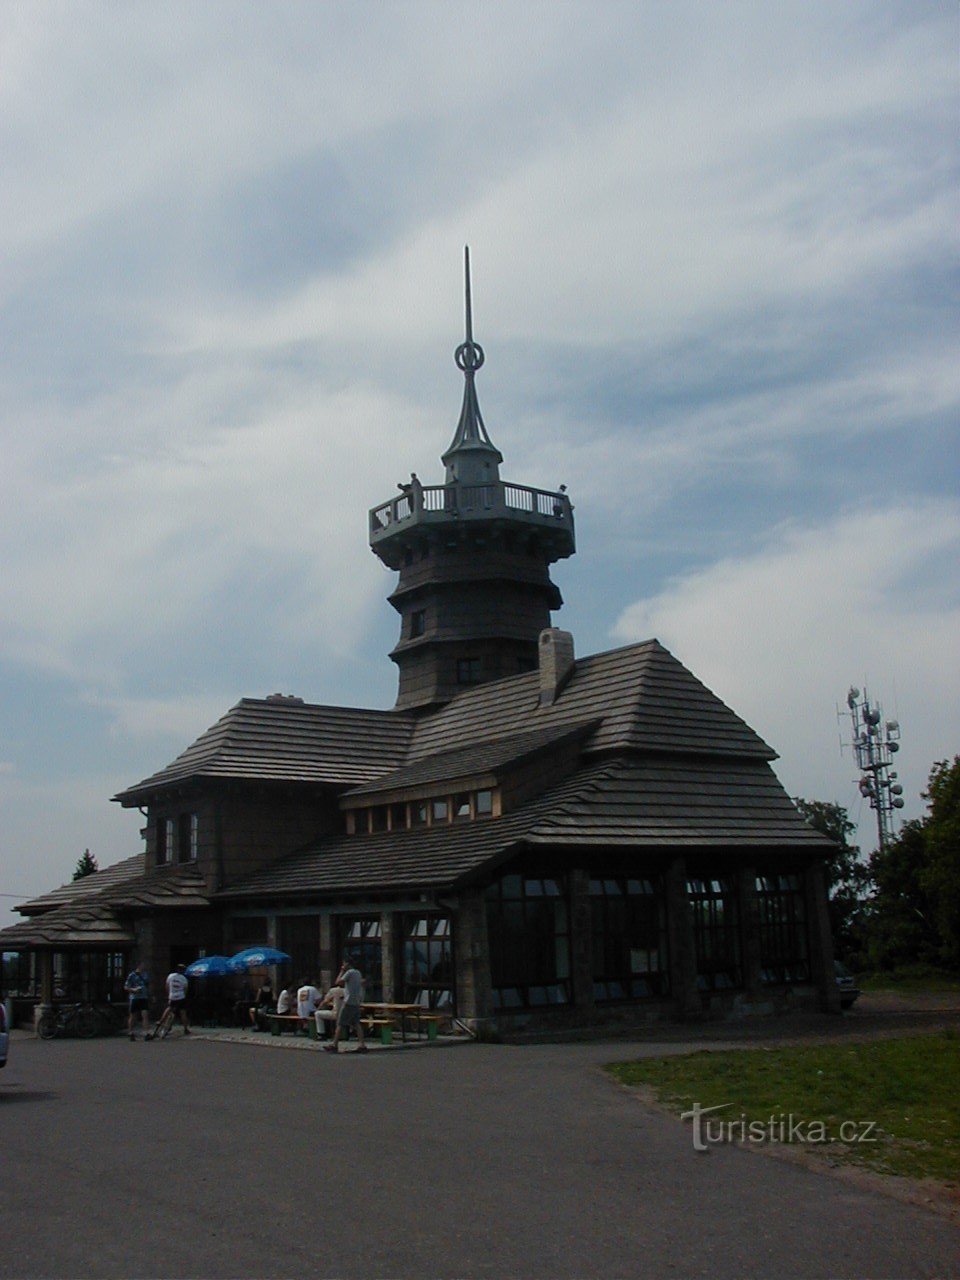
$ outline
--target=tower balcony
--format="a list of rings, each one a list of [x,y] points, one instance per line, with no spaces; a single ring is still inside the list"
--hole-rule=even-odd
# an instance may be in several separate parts
[[[400,568],[406,548],[424,534],[458,527],[479,530],[479,526],[535,532],[541,540],[549,562],[571,556],[575,551],[573,508],[568,495],[561,491],[548,491],[497,480],[489,483],[470,485],[457,482],[433,486],[405,486],[403,492],[369,511],[369,533],[371,549],[391,568]]]

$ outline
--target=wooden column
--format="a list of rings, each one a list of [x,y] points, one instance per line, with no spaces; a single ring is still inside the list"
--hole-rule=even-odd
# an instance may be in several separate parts
[[[381,957],[383,1000],[387,1002],[394,1002],[397,998],[397,992],[401,984],[398,980],[401,976],[396,973],[397,946],[396,939],[398,916],[392,912],[383,912],[380,917],[381,927]]]
[[[572,870],[569,878],[570,894],[570,925],[571,981],[573,1006],[580,1012],[592,1014],[595,1009],[593,982],[592,925],[589,891],[589,873],[581,869]]]
[[[456,910],[451,912],[453,935],[457,1014],[461,1018],[472,1020],[488,1019],[492,1014],[492,995],[485,902],[482,890],[468,890],[460,893]]]
[[[834,949],[829,917],[827,890],[823,864],[816,861],[806,868],[802,874],[806,906],[810,952],[811,978],[819,993],[821,1010],[840,1013],[840,997],[834,970]]]

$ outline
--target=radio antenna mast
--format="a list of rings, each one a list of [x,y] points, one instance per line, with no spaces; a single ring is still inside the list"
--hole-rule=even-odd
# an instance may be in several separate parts
[[[876,814],[879,851],[885,850],[894,838],[894,811],[904,808],[903,787],[897,780],[899,774],[891,769],[893,755],[899,751],[900,727],[896,720],[884,721],[882,709],[878,701],[871,703],[865,686],[862,694],[859,688],[850,686],[846,701],[851,721],[853,753],[861,774],[858,785],[861,796],[868,800]]]

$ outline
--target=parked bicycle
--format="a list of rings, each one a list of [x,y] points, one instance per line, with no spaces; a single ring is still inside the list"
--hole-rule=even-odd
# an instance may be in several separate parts
[[[39,1018],[36,1028],[39,1037],[47,1040],[63,1036],[75,1036],[86,1039],[105,1033],[111,1029],[107,1019],[96,1007],[88,1003],[78,1003],[45,1010]]]
[[[169,1034],[173,1026],[174,1020],[173,1010],[168,1006],[164,1011],[157,1023],[153,1031],[149,1033],[144,1037],[147,1041],[166,1038]]]

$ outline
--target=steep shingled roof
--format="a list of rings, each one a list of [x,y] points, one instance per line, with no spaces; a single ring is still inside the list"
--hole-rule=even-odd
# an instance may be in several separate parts
[[[539,673],[531,672],[467,689],[442,708],[419,719],[407,713],[315,705],[286,700],[243,699],[166,768],[119,793],[115,799],[129,806],[168,786],[192,780],[228,779],[272,782],[330,784],[380,790],[380,780],[404,770],[419,781],[434,777],[429,757],[446,770],[454,753],[463,753],[455,768],[464,775],[487,767],[470,761],[470,752],[494,741],[539,735],[554,739],[592,719],[600,722],[585,747],[590,752],[632,750],[740,756],[771,760],[777,754],[655,639],[578,660],[566,686],[552,705],[539,705]],[[394,778],[386,786],[407,785]]]
[[[629,757],[613,761],[595,786],[540,822],[527,837],[532,843],[640,847],[742,847],[787,849],[821,856],[831,850],[832,842],[805,822],[766,762],[748,760],[682,759],[666,757]]]
[[[354,784],[365,782],[402,764],[413,726],[412,718],[395,712],[256,699],[243,699],[167,767],[113,797],[127,806],[168,785],[193,779],[237,779],[276,782]]]
[[[554,704],[539,706],[539,676],[537,671],[485,684],[464,692],[441,709],[418,722],[407,759],[411,761],[507,735],[596,718],[603,720],[585,747],[590,751],[633,750],[743,756],[771,761],[777,754],[744,722],[655,639],[577,660],[569,680]]]

